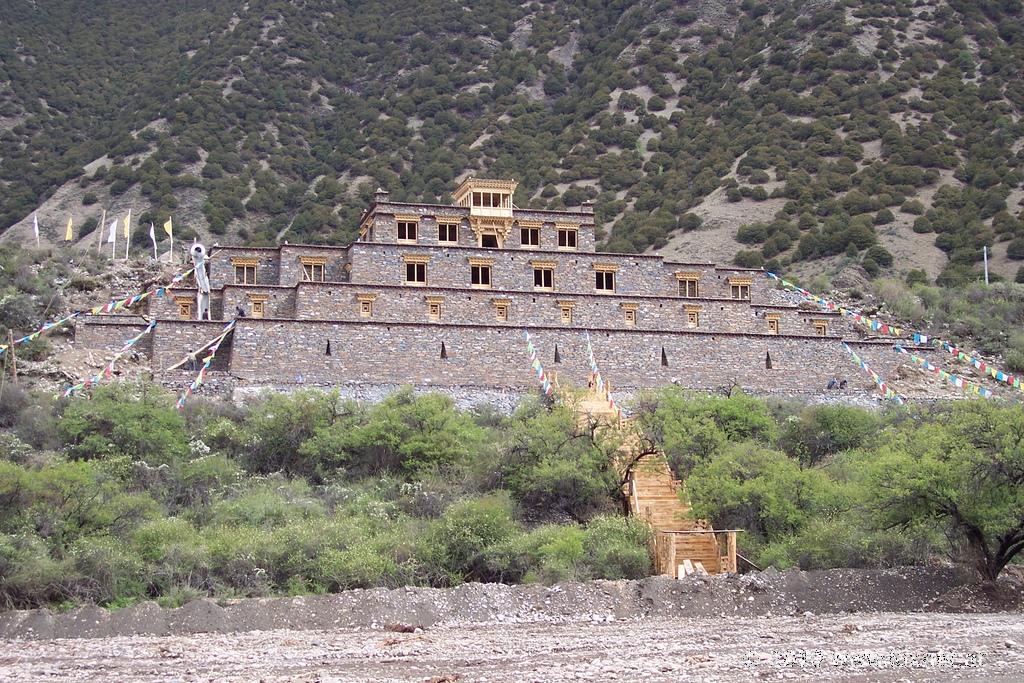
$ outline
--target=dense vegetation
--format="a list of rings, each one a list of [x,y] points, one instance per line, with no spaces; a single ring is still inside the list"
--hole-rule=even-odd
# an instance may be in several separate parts
[[[256,596],[410,584],[444,586],[471,580],[508,582],[644,576],[651,571],[645,524],[623,516],[621,481],[611,456],[620,442],[591,426],[581,426],[567,407],[528,403],[508,417],[486,408],[461,413],[445,397],[401,391],[372,407],[313,392],[269,396],[245,409],[222,401],[193,400],[182,415],[173,409],[173,397],[153,386],[122,383],[98,389],[90,400],[65,401],[28,393],[7,383],[0,398],[0,606],[67,605],[88,601],[117,606],[148,598],[174,605],[197,595]],[[980,401],[880,414],[844,407],[806,407],[767,403],[746,397],[693,397],[672,389],[643,398],[638,425],[664,452],[687,484],[696,512],[723,527],[741,527],[740,551],[760,563],[782,567],[885,566],[920,563],[947,549],[944,532],[956,541],[956,553],[991,578],[1021,549],[1024,457],[1021,408]]]
[[[950,259],[939,282],[955,285],[976,278],[981,246],[1009,240],[1009,258],[1024,259],[1024,227],[1019,208],[1006,201],[1022,182],[1024,27],[1019,0],[786,1],[696,2],[601,0],[556,0],[521,4],[487,0],[467,5],[449,0],[361,2],[254,0],[246,4],[187,0],[155,7],[110,0],[87,3],[18,3],[7,10],[0,34],[0,229],[23,218],[62,182],[77,181],[90,208],[137,191],[140,226],[176,212],[182,233],[231,233],[252,243],[349,240],[375,186],[389,187],[396,199],[442,201],[462,172],[516,177],[522,183],[515,201],[521,206],[569,207],[594,198],[607,249],[628,251],[663,245],[669,233],[701,225],[692,209],[719,188],[731,201],[785,198],[785,205],[772,220],[740,227],[738,263],[779,268],[794,261],[850,253],[871,273],[895,266],[877,236],[897,215],[914,216],[913,230],[932,235]],[[85,174],[81,167],[106,154],[110,161]]]

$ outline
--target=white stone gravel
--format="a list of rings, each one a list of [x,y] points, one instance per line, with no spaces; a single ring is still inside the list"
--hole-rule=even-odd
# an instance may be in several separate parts
[[[856,681],[1020,681],[1024,670],[1024,616],[1019,614],[969,615],[922,613],[859,613],[844,615],[703,618],[657,617],[601,623],[586,622],[518,624],[470,623],[439,626],[410,634],[368,628],[309,631],[285,630],[155,637],[149,636],[4,642],[0,661],[0,681],[403,681],[463,682],[474,681],[642,681],[646,683],[677,681],[835,680]],[[889,666],[894,656],[912,665]]]

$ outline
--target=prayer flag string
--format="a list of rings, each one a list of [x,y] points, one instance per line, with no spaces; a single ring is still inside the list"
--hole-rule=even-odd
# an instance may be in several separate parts
[[[589,332],[587,330],[586,336],[588,359],[592,376],[598,393],[604,396],[606,386],[596,360]],[[612,398],[609,391],[607,397],[609,408],[613,410],[618,417],[622,418],[622,412]]]
[[[544,370],[538,356],[536,348],[528,331],[524,330],[524,336],[527,345],[527,349],[531,362],[531,367],[536,374],[542,390],[544,394],[550,396],[552,392],[553,388],[550,378]]]
[[[894,350],[900,353],[908,355],[911,361],[963,391],[977,395],[986,398],[990,398],[994,395],[992,391],[979,385],[972,383],[957,375],[945,371],[931,363],[926,359],[916,355],[906,349],[899,344],[895,344]]]
[[[874,331],[890,336],[901,337],[908,332],[915,344],[935,346],[944,350],[960,360],[968,363],[984,375],[1018,389],[1024,392],[1024,378],[1001,370],[991,364],[964,352],[952,343],[932,337],[918,331],[908,331],[900,327],[887,324],[840,305],[828,299],[816,295],[786,280],[771,272],[765,272],[768,277],[777,281],[785,288],[791,290],[831,311],[837,311]]]
[[[27,344],[44,334],[79,317],[111,313],[134,305],[153,295],[160,297],[165,296],[168,287],[177,284],[193,272],[194,267],[173,277],[170,284],[158,286],[141,293],[119,299],[111,300],[106,304],[93,307],[89,309],[74,312],[60,319],[45,323],[37,330],[13,341],[14,345]],[[9,345],[0,345],[0,356],[5,353]]]
[[[115,354],[106,365],[102,371],[90,377],[79,383],[67,388],[63,393],[63,397],[70,397],[76,392],[84,389],[88,389],[98,384],[104,379],[111,379],[113,375],[113,370],[116,362],[146,335],[150,333],[158,323],[155,319],[149,323],[145,329],[135,336],[125,342],[125,343]]]
[[[905,401],[903,397],[889,386],[867,363],[860,358],[846,342],[842,342],[843,348],[848,352],[852,359],[875,383],[886,399],[892,400],[899,405],[903,405]]]
[[[227,336],[234,328],[236,324],[236,319],[232,319],[226,326],[220,335],[219,335],[209,344],[208,353],[204,359],[202,365],[196,378],[177,400],[175,407],[180,412],[184,407],[186,401],[205,381],[209,369],[220,345]]]

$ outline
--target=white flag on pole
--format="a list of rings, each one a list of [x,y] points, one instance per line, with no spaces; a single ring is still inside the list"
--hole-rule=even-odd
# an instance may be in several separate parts
[[[118,221],[114,219],[109,225],[109,232],[107,240],[106,239],[107,243],[114,243],[116,239],[116,234],[118,225]]]
[[[154,254],[154,258],[158,260],[157,249],[157,244],[155,234],[155,227],[152,221],[150,225],[149,236],[153,246]]]
[[[35,240],[38,248],[40,238],[39,231],[38,216],[36,211],[33,216],[33,227]]]

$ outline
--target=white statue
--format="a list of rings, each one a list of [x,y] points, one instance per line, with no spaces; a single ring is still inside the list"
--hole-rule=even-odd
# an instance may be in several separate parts
[[[200,243],[194,242],[190,249],[190,253],[194,264],[194,274],[197,285],[197,320],[212,320],[210,308],[210,284],[205,265],[207,257],[206,248]]]

